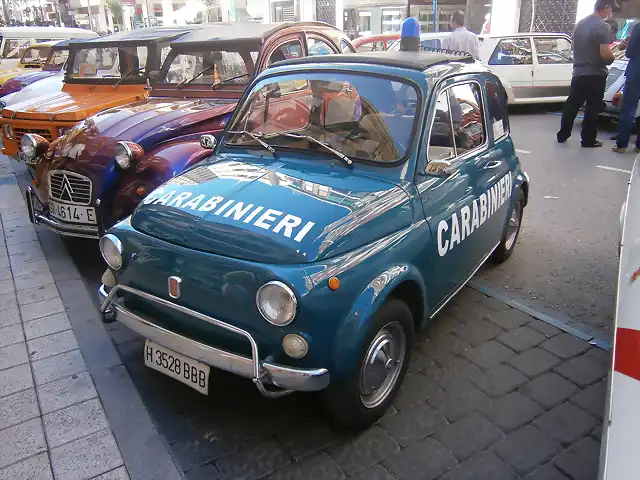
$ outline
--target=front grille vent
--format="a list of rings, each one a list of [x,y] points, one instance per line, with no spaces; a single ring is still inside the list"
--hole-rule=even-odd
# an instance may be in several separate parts
[[[90,179],[82,175],[73,172],[57,170],[54,170],[49,173],[49,189],[51,198],[64,202],[81,205],[87,205],[91,202],[92,184]]]

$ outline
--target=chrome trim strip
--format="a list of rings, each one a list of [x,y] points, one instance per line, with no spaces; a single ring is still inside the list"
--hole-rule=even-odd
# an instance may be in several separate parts
[[[120,284],[113,287],[107,295],[103,284],[99,289],[99,296],[102,304],[100,310],[102,314],[114,308],[117,313],[115,318],[129,328],[137,332],[146,338],[177,352],[206,364],[253,380],[260,392],[267,397],[278,397],[296,391],[318,391],[327,387],[331,376],[326,368],[312,369],[297,369],[262,361],[259,356],[257,343],[247,331],[174,303],[139,290]],[[123,291],[191,316],[244,337],[248,340],[251,346],[252,356],[249,358],[209,346],[175,333],[156,325],[127,309],[115,301],[117,291]],[[265,384],[277,386],[282,390],[267,389]]]

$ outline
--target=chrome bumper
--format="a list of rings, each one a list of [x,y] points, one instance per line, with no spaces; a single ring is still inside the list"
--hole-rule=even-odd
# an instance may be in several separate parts
[[[142,291],[123,285],[115,285],[107,295],[103,284],[99,289],[100,309],[103,314],[109,310],[115,312],[116,320],[145,337],[169,349],[216,368],[253,380],[260,392],[267,397],[277,397],[296,391],[317,391],[328,387],[330,375],[327,369],[297,369],[271,363],[260,360],[257,344],[250,333],[234,326]],[[126,292],[199,319],[203,321],[245,337],[251,346],[252,355],[250,358],[222,350],[199,342],[175,333],[158,326],[127,309],[116,301],[116,295],[118,291]]]
[[[48,206],[42,203],[31,186],[27,186],[26,193],[27,205],[30,221],[36,225],[42,225],[61,235],[92,239],[100,239],[102,235],[99,226],[63,223],[48,214]],[[34,202],[36,201],[41,211],[36,211]]]

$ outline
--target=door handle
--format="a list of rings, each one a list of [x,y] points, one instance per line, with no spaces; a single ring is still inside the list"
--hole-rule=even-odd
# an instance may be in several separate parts
[[[492,162],[488,162],[483,168],[489,170],[497,168],[502,164],[502,161],[490,161]]]

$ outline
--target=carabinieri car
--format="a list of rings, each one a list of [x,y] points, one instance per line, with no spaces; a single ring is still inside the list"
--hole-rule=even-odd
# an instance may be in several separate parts
[[[34,223],[41,223],[59,234],[99,239],[107,228],[131,214],[140,201],[158,186],[209,155],[211,151],[200,147],[200,134],[207,133],[220,137],[238,102],[251,79],[270,64],[280,60],[318,54],[337,54],[343,48],[354,51],[347,37],[337,28],[318,22],[261,24],[238,23],[209,25],[174,40],[162,66],[154,75],[155,81],[149,98],[98,113],[81,123],[58,142],[51,158],[36,159],[36,152],[49,150],[45,138],[28,135],[22,137],[22,154],[31,162],[38,164],[36,171],[37,186],[29,187],[28,196]],[[70,194],[62,189],[65,179],[74,187],[75,193]]]
[[[530,184],[517,158],[509,132],[505,92],[497,77],[472,59],[439,53],[386,52],[315,57],[281,62],[261,74],[248,89],[212,157],[172,179],[146,197],[131,216],[115,225],[99,242],[107,266],[100,291],[104,321],[120,321],[146,338],[144,363],[206,394],[211,366],[250,378],[265,396],[278,396],[294,391],[323,391],[326,407],[336,420],[347,425],[364,426],[378,419],[390,405],[406,373],[416,329],[431,320],[486,260],[504,261],[516,245]]]

